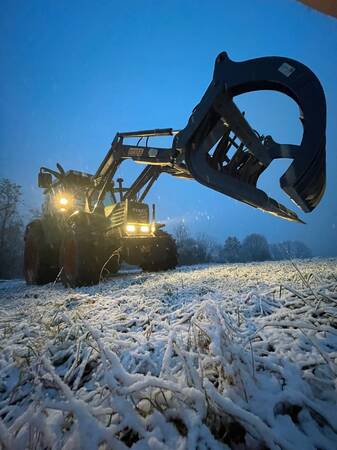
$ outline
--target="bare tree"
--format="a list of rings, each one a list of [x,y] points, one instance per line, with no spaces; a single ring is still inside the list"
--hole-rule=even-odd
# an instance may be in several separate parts
[[[175,228],[173,233],[175,238],[177,242],[177,244],[181,243],[187,239],[189,238],[189,233],[185,224],[183,223],[185,222],[180,222]]]
[[[21,274],[21,264],[23,244],[23,224],[18,211],[18,206],[21,199],[21,187],[7,179],[0,179],[0,278],[17,276]]]
[[[203,263],[208,262],[212,262],[216,260],[217,256],[217,248],[216,243],[213,238],[208,235],[205,233],[201,233],[197,236],[196,240],[199,251],[199,262]]]

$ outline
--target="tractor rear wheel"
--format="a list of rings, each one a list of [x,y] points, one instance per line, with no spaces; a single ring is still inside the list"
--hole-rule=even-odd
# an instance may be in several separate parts
[[[141,267],[144,271],[153,272],[164,271],[174,269],[177,265],[178,261],[177,256],[177,250],[176,245],[174,239],[170,235],[163,232],[163,234],[158,237],[158,240],[154,246],[152,251],[148,257],[146,262],[142,263]]]
[[[105,261],[105,255],[100,246],[92,239],[90,239],[90,233],[77,232],[76,230],[70,229],[65,235],[61,245],[60,256],[60,264],[63,268],[61,274],[61,280],[65,286],[77,287],[93,285],[99,283],[101,271]]]
[[[25,233],[24,260],[24,274],[27,284],[35,284],[42,285],[53,281],[56,279],[58,272],[58,259],[57,250],[53,249],[46,241],[41,221],[40,220],[36,220],[27,225]]]

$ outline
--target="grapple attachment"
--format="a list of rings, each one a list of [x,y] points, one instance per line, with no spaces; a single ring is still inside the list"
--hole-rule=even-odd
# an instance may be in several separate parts
[[[321,84],[311,70],[302,64],[289,58],[275,57],[266,57],[240,62],[232,62],[226,53],[221,53],[216,59],[213,79],[201,101],[195,108],[186,127],[176,137],[174,143],[177,157],[184,160],[189,171],[196,180],[209,187],[250,205],[288,220],[301,222],[296,213],[271,198],[263,191],[256,187],[259,176],[269,165],[274,158],[290,158],[294,161],[280,179],[280,186],[297,205],[305,212],[310,212],[317,206],[325,190],[325,146],[326,106],[324,93]],[[261,136],[252,128],[233,101],[234,96],[258,90],[275,90],[290,96],[299,106],[303,132],[302,140],[299,145],[277,144],[270,136]],[[229,154],[234,148],[234,155]]]

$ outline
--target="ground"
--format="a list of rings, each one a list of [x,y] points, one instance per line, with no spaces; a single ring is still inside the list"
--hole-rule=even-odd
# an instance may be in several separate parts
[[[58,284],[41,287],[25,286],[23,281],[0,282],[0,447],[12,449],[172,449],[274,449],[336,449],[337,438],[337,259],[313,259],[304,261],[198,266],[160,273],[124,272],[91,288],[67,289]]]

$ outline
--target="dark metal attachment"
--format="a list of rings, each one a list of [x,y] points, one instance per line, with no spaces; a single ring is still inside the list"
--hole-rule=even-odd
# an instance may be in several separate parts
[[[176,136],[175,146],[184,157],[188,170],[197,181],[209,187],[255,207],[289,220],[300,221],[296,214],[270,197],[256,186],[259,176],[275,158],[292,158],[293,162],[280,180],[281,187],[303,211],[310,212],[317,206],[325,190],[325,146],[326,106],[324,93],[321,84],[311,70],[302,64],[289,58],[273,57],[260,58],[242,62],[232,62],[226,53],[221,53],[216,60],[213,79],[201,101],[194,110],[186,127]],[[300,118],[303,125],[303,136],[300,145],[291,145],[275,143],[271,137],[260,137],[251,127],[233,101],[234,96],[258,90],[275,90],[290,96],[300,107]],[[238,141],[236,151],[232,158],[228,158],[228,151]]]

